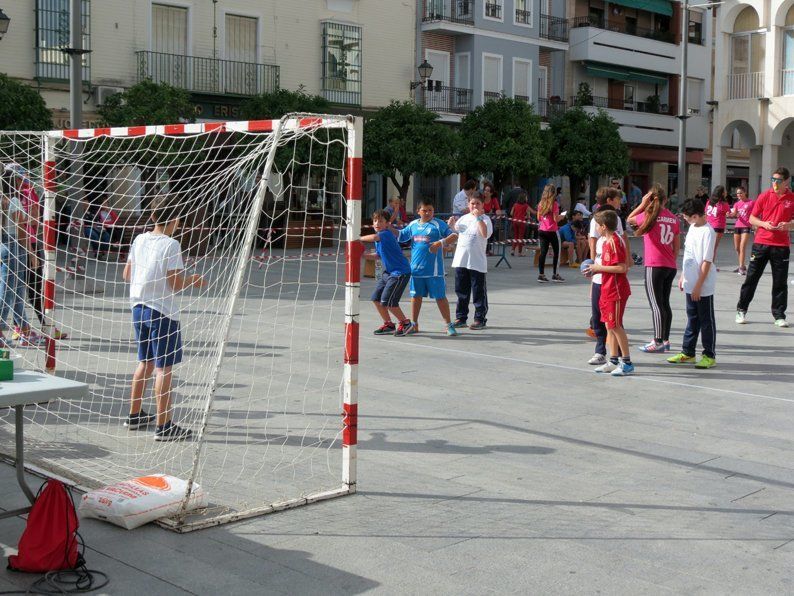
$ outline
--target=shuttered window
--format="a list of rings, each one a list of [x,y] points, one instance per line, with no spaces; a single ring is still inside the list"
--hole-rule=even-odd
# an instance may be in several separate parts
[[[225,20],[225,59],[235,61],[253,63],[257,62],[257,19],[255,18],[227,14]]]
[[[152,51],[183,56],[189,55],[188,48],[188,9],[160,4],[152,4]]]

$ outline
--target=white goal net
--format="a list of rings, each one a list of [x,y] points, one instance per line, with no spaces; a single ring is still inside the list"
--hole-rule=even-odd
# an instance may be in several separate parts
[[[176,516],[166,523],[184,531],[353,492],[355,487],[356,376],[361,164],[361,121],[351,117],[292,115],[277,121],[190,124],[32,133],[0,132],[0,160],[3,166],[4,221],[37,236],[37,247],[18,257],[20,283],[10,282],[0,299],[16,369],[46,370],[90,385],[87,400],[62,399],[26,409],[26,462],[89,489],[144,475],[166,473],[201,485],[210,503],[206,509]],[[130,413],[131,383],[138,359],[128,284],[122,276],[133,239],[152,229],[152,206],[164,198],[177,205],[181,226],[174,236],[180,243],[186,274],[199,274],[207,283],[176,293],[183,355],[173,372],[169,419],[194,433],[189,441],[155,441],[155,423],[132,431],[123,425]],[[13,411],[0,411],[0,453],[11,455],[14,447]],[[143,409],[153,415],[156,409],[151,378],[144,394]],[[13,313],[24,301],[24,320]]]

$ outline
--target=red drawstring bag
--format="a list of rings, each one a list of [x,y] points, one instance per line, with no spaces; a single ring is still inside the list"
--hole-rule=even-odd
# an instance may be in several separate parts
[[[19,541],[18,554],[10,556],[8,568],[17,571],[36,573],[73,569],[83,564],[78,552],[77,528],[79,524],[72,498],[66,487],[58,480],[50,479],[40,489],[28,517],[26,527]]]

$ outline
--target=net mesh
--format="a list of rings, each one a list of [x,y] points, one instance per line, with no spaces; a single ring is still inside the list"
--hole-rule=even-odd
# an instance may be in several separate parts
[[[210,507],[178,522],[184,524],[244,516],[272,505],[342,488],[341,424],[340,423],[344,328],[345,226],[347,225],[344,194],[349,134],[345,118],[283,119],[280,135],[273,132],[202,132],[197,134],[57,139],[47,157],[55,162],[55,218],[57,219],[54,328],[49,333],[69,335],[66,339],[56,340],[56,370],[60,376],[88,383],[90,396],[83,400],[58,400],[26,410],[26,460],[89,489],[154,472],[195,479],[209,495]],[[193,431],[194,441],[154,441],[154,426],[131,431],[123,426],[130,409],[130,381],[137,364],[137,346],[131,317],[130,286],[121,277],[135,236],[153,229],[149,219],[154,201],[165,196],[178,204],[182,225],[174,237],[180,242],[186,274],[198,274],[206,281],[203,288],[189,288],[177,294],[184,360],[173,368],[171,414],[173,423]],[[30,225],[36,219],[28,204],[33,194],[43,199],[42,156],[48,135],[0,132],[0,159],[4,165],[4,224],[10,229]],[[12,348],[16,368],[44,369],[46,359],[45,341],[36,337],[41,281],[35,263],[20,250],[20,283],[15,293],[10,282],[0,300],[8,305],[6,339],[11,339],[11,327],[22,327]],[[0,450],[13,453],[13,416],[10,410],[0,412]],[[150,380],[142,408],[155,412]],[[15,304],[23,299],[26,323],[12,314]],[[14,216],[15,204],[29,215],[28,225]],[[245,237],[249,226],[257,233]],[[239,292],[234,279],[240,273]]]

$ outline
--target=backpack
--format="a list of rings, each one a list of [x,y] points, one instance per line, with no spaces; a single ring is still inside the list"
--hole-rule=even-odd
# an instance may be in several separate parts
[[[58,480],[48,479],[40,489],[28,517],[25,529],[19,541],[18,554],[10,556],[8,566],[11,570],[34,573],[76,569],[85,563],[78,551],[78,521],[73,500],[66,486]]]

